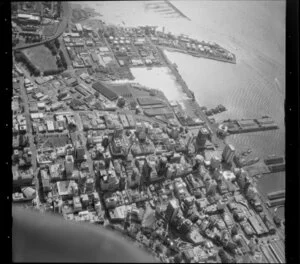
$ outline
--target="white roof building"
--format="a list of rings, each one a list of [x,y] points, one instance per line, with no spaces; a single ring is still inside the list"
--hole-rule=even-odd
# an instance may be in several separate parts
[[[83,30],[82,26],[80,25],[82,24],[75,24],[77,31],[82,32]]]
[[[47,128],[47,130],[50,132],[54,131],[54,126],[53,121],[49,120],[46,122]]]
[[[32,113],[31,116],[32,119],[40,119],[38,118],[42,119],[44,117],[43,113]]]

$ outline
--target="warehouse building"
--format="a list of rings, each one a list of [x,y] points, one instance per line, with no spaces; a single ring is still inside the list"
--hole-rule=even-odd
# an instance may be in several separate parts
[[[97,82],[92,85],[92,86],[96,91],[100,93],[107,98],[112,101],[117,99],[118,97],[118,95],[106,86],[103,84],[99,82]]]

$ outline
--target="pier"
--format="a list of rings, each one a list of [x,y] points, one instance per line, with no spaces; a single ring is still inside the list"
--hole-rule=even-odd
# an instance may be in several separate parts
[[[279,128],[277,124],[269,117],[261,117],[263,118],[256,119],[252,119],[232,120],[226,120],[221,123],[228,127],[228,133],[231,134],[238,134],[243,133],[256,132],[270,130],[275,130]]]
[[[191,19],[185,15],[177,8],[169,1],[167,0],[164,1],[177,13],[182,17],[187,19],[191,21]]]

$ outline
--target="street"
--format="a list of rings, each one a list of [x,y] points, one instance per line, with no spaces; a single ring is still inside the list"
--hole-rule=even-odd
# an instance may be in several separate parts
[[[34,175],[35,186],[37,195],[37,205],[38,209],[40,205],[39,196],[38,198],[39,183],[37,175],[37,158],[36,160],[37,154],[36,147],[34,143],[34,137],[32,133],[32,125],[30,117],[29,106],[28,99],[26,91],[24,84],[24,78],[25,77],[29,78],[28,73],[24,71],[24,76],[19,78],[20,84],[20,90],[21,94],[20,95],[22,99],[24,107],[24,114],[26,119],[27,129],[27,133],[29,140],[30,148],[32,155],[32,167]]]

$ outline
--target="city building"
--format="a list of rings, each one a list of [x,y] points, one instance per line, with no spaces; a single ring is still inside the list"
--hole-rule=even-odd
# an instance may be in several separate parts
[[[169,201],[167,208],[166,213],[165,212],[167,222],[171,223],[172,222],[174,218],[177,214],[179,212],[180,208],[178,201],[175,199],[173,199]]]
[[[74,166],[74,159],[72,155],[67,155],[65,158],[65,168],[66,176],[67,178],[71,177],[73,172]]]
[[[75,149],[75,156],[76,160],[81,161],[83,161],[85,158],[85,150],[83,146],[77,141]]]
[[[217,156],[212,156],[210,162],[211,168],[214,169],[218,169],[220,167],[221,163],[221,159]]]
[[[235,155],[235,148],[230,144],[226,144],[226,145],[223,151],[222,156],[223,159],[226,163],[231,164],[232,164],[233,159]]]
[[[196,143],[199,149],[201,149],[205,148],[205,144],[206,142],[210,137],[210,131],[205,127],[201,127],[199,130],[196,140]]]

